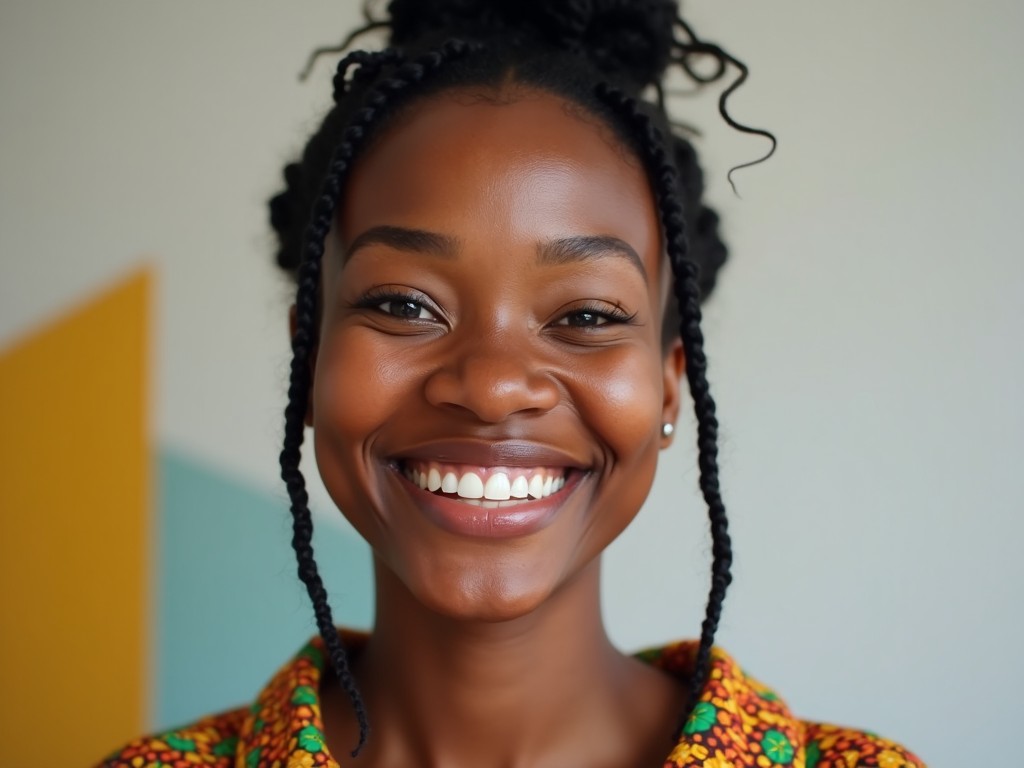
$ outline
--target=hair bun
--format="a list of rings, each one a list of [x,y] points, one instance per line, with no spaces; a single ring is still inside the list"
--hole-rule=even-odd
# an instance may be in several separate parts
[[[674,0],[392,0],[388,8],[391,19],[392,43],[399,47],[442,33],[451,36],[478,39],[500,35],[512,37],[513,33],[587,55],[604,71],[626,77],[635,83],[646,84],[660,79],[669,61],[673,42],[673,27],[678,9]]]
[[[283,173],[286,189],[270,199],[269,204],[271,226],[278,235],[279,243],[277,262],[282,269],[294,273],[298,269],[301,244],[302,229],[301,225],[302,213],[296,209],[299,203],[302,180],[302,166],[298,163],[290,163],[284,169]]]

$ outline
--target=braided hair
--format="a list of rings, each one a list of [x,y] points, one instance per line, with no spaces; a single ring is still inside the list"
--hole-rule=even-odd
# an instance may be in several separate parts
[[[738,124],[726,111],[726,98],[746,78],[746,66],[717,46],[700,39],[679,16],[675,0],[392,0],[388,7],[389,21],[371,19],[335,49],[317,49],[310,62],[325,51],[343,53],[358,35],[378,28],[390,28],[389,46],[382,51],[350,51],[340,60],[333,82],[334,105],[304,149],[301,160],[284,167],[285,189],[270,200],[270,220],[278,238],[277,264],[296,280],[295,327],[280,467],[290,499],[298,574],[308,591],[333,670],[353,704],[361,735],[352,756],[358,755],[370,734],[367,714],[336,627],[312,550],[312,522],[305,481],[299,467],[311,381],[310,358],[317,344],[321,263],[327,236],[353,165],[364,145],[404,108],[448,88],[495,87],[509,82],[559,95],[601,118],[644,164],[657,202],[666,252],[673,272],[673,289],[662,327],[663,347],[681,337],[686,359],[686,374],[695,409],[701,490],[709,511],[713,558],[710,590],[690,684],[690,709],[696,704],[709,669],[711,649],[729,582],[732,556],[726,513],[719,486],[717,455],[718,424],[707,380],[700,303],[711,291],[728,251],[718,234],[718,215],[702,203],[703,178],[693,146],[678,132],[671,131],[661,82],[668,67],[677,66],[699,86],[739,72],[721,96],[720,111],[728,125],[775,141],[770,133]],[[716,67],[710,72],[696,67],[697,57],[710,57]]]

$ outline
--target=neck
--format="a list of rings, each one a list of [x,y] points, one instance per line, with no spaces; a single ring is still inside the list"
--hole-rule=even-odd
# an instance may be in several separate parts
[[[530,614],[502,622],[475,622],[438,615],[421,605],[389,570],[377,565],[377,617],[373,633],[354,667],[375,731],[361,764],[377,766],[420,765],[477,766],[612,765],[633,764],[651,748],[652,764],[660,764],[668,750],[671,727],[681,708],[680,690],[666,678],[616,651],[607,637],[600,614],[599,561],[595,561]],[[354,739],[354,732],[335,716],[328,717],[328,741],[341,753]]]

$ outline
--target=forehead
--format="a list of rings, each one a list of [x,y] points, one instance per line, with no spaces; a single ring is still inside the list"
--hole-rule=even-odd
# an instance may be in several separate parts
[[[613,235],[627,241],[644,259],[649,272],[656,275],[660,256],[660,234],[655,204],[647,177],[637,158],[617,139],[610,127],[581,107],[549,93],[527,90],[505,93],[460,90],[444,92],[412,105],[376,137],[357,161],[346,190],[340,220],[342,241],[348,242],[370,227],[398,224],[451,233],[461,238],[506,236],[541,239],[587,234]]]

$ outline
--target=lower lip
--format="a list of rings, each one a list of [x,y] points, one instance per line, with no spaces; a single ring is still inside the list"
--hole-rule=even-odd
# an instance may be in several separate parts
[[[459,536],[495,539],[521,537],[540,531],[553,521],[558,511],[578,485],[584,473],[576,471],[570,472],[563,487],[558,491],[542,499],[532,500],[509,506],[489,508],[466,503],[422,489],[407,478],[396,468],[396,474],[404,488],[427,518],[443,530]]]

